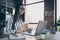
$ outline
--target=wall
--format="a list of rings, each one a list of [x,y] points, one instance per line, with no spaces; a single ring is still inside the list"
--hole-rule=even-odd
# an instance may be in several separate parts
[[[54,0],[45,0],[45,5],[44,16],[44,20],[48,21],[47,29],[48,28],[49,30],[51,25],[52,26],[54,22]]]

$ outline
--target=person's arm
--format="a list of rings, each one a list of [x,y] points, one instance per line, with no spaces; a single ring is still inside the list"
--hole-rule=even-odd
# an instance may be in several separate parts
[[[20,30],[16,30],[16,32],[14,33],[18,34],[16,33],[21,33],[25,31],[29,32],[29,33],[33,30],[30,28],[28,28],[28,24],[26,23],[24,23],[21,28]]]
[[[21,27],[22,28],[18,30],[17,29],[15,33],[22,33],[28,26],[28,24],[23,23]]]

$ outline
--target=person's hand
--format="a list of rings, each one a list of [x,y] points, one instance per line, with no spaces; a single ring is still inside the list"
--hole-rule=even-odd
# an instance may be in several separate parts
[[[22,30],[17,30],[16,29],[15,34],[18,34],[23,32],[23,28]]]
[[[17,30],[13,33],[16,34],[20,33],[19,32],[19,30]]]
[[[30,32],[31,34],[32,29],[30,28],[27,30],[29,34]]]

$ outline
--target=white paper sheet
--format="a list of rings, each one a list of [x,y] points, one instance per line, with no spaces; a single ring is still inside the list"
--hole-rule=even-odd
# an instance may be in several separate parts
[[[17,37],[13,35],[9,35],[10,40],[25,40],[25,37],[24,36],[20,34],[16,34],[17,36]]]

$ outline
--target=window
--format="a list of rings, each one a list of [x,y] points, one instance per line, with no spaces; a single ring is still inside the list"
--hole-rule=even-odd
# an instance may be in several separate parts
[[[60,18],[60,0],[57,0],[57,20],[59,20]]]
[[[57,31],[59,31],[60,33],[60,0],[57,0]]]
[[[34,2],[45,1],[43,0],[26,0],[26,4],[34,3]]]
[[[25,17],[25,21],[31,23],[38,23],[40,19],[41,20],[44,20],[44,2],[38,3],[35,2],[44,1],[42,0],[26,0],[26,4],[30,4],[32,5],[28,5],[26,6]],[[34,25],[30,24],[30,26],[33,25],[31,26],[36,26]],[[31,4],[31,3],[35,3],[36,4]]]

